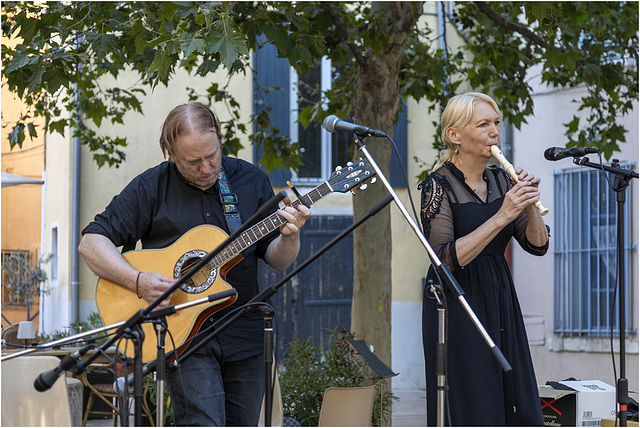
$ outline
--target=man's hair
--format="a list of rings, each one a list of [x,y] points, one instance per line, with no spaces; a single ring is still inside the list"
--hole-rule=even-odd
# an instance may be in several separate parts
[[[160,145],[163,155],[170,158],[173,152],[173,148],[176,141],[180,136],[188,135],[193,132],[204,132],[208,131],[213,132],[220,138],[219,125],[218,119],[211,109],[199,102],[192,102],[177,106],[168,114],[164,122],[160,138]]]

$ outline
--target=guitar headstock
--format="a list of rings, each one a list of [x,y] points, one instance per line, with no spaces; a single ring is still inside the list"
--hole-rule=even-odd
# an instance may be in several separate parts
[[[357,186],[361,186],[369,179],[377,174],[367,159],[360,158],[357,162],[349,162],[343,167],[338,166],[327,181],[334,191],[344,193]]]

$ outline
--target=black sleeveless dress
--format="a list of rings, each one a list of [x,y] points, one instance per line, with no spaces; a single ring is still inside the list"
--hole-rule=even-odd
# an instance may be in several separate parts
[[[535,255],[545,255],[548,245],[536,248],[528,242],[525,235],[527,220],[524,212],[496,236],[477,257],[464,267],[459,267],[455,251],[455,240],[474,231],[497,212],[501,206],[506,192],[513,184],[505,171],[496,167],[486,168],[483,179],[488,183],[488,198],[484,202],[465,184],[463,175],[452,163],[448,162],[419,185],[422,190],[422,203],[421,218],[426,237],[441,261],[449,266],[464,293],[465,298],[485,329],[511,366],[513,371],[505,374],[497,360],[458,300],[447,289],[447,358],[448,410],[451,420],[447,416],[445,425],[460,426],[542,426],[543,422],[536,381],[523,318],[508,264],[504,254],[512,237],[516,238],[524,250]],[[436,386],[437,302],[429,290],[425,288],[423,298],[423,332],[427,393],[427,420],[429,426],[436,426]],[[433,267],[429,268],[427,277],[438,283]],[[535,286],[535,272],[531,272],[531,282],[525,286]]]

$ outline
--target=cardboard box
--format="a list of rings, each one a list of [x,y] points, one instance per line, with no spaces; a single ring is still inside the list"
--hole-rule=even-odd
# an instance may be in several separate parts
[[[583,426],[592,427],[601,426],[601,419],[606,418],[610,419],[615,417],[616,403],[615,388],[603,382],[596,380],[587,380],[583,381],[561,381],[554,383],[555,388],[549,385],[539,386],[539,393],[543,416],[545,426],[569,426],[576,427]]]
[[[601,426],[612,427],[614,426],[614,420],[615,419],[611,419],[603,418],[601,421]],[[639,425],[639,421],[635,421],[627,420],[627,426],[630,427],[638,427]],[[616,426],[620,426],[620,420],[618,420]]]

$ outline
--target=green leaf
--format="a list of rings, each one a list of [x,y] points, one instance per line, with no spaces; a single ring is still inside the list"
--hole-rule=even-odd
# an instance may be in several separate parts
[[[213,28],[207,40],[207,52],[211,54],[216,53],[220,55],[220,61],[224,64],[227,69],[231,69],[235,61],[242,55],[248,54],[248,50],[244,36],[238,27],[227,19],[221,19]]]
[[[578,130],[580,119],[576,116],[574,116],[571,122],[564,124],[563,125],[567,128],[567,132],[570,133],[574,133]]]
[[[145,73],[150,74],[157,72],[159,76],[159,80],[164,81],[167,77],[172,64],[170,57],[166,52],[162,51],[155,56],[153,61]]]
[[[23,53],[18,53],[14,55],[13,59],[9,61],[4,73],[11,73],[19,69],[33,66],[39,62],[41,57],[38,55],[31,55]]]
[[[29,122],[27,125],[29,133],[30,139],[37,138],[37,131],[35,126],[33,122]]]
[[[121,48],[118,42],[118,38],[112,34],[107,34],[92,32],[86,32],[85,35],[87,42],[90,43],[97,56],[97,61],[99,62],[105,59],[113,52],[119,52]]]
[[[193,52],[202,53],[206,52],[206,44],[205,40],[199,37],[192,37],[188,34],[184,34],[180,36],[180,48],[185,58],[190,56]]]
[[[12,149],[16,144],[21,148],[23,142],[25,138],[24,129],[24,124],[19,123],[13,127],[9,135],[10,145]]]

